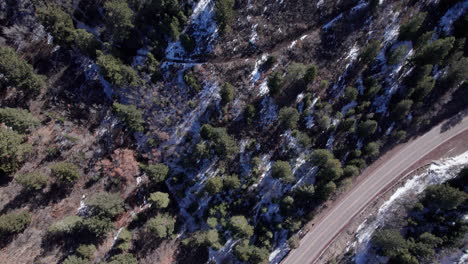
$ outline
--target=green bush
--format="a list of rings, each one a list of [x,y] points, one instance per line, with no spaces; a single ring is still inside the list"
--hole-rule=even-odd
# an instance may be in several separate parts
[[[144,122],[142,112],[133,105],[125,105],[117,103],[113,103],[113,108],[117,115],[124,123],[130,130],[137,132],[142,132],[144,129],[144,125],[143,127]]]
[[[359,60],[363,62],[365,64],[371,63],[375,58],[377,56],[380,49],[380,45],[381,45],[380,41],[376,40],[372,40],[364,47],[359,57]]]
[[[28,227],[31,222],[31,217],[30,213],[23,211],[21,212],[4,214],[0,216],[0,237],[4,237],[18,233],[22,232],[23,231]]]
[[[235,88],[229,83],[227,82],[222,85],[220,92],[221,97],[221,101],[222,105],[225,105],[233,100],[235,95]]]
[[[134,26],[133,23],[134,14],[133,10],[129,8],[127,0],[111,0],[104,4],[105,13],[104,20],[106,25],[106,29],[109,30],[112,35],[112,38],[118,41],[124,40],[129,37],[130,32]]]
[[[35,127],[40,123],[38,119],[33,116],[29,111],[23,109],[17,108],[11,108],[5,107],[7,108],[0,108],[0,123],[3,123],[19,133],[29,133]]]
[[[241,184],[241,183],[238,176],[234,174],[232,175],[231,175],[224,177],[224,188],[226,188],[228,190],[234,190],[240,188]]]
[[[284,107],[280,109],[279,114],[279,123],[282,128],[286,130],[288,129],[292,129],[296,128],[300,117],[298,112],[296,108],[290,107]]]
[[[4,174],[8,175],[16,172],[25,160],[27,154],[31,152],[32,146],[24,142],[23,136],[20,135],[12,130],[0,127],[0,174]]]
[[[106,236],[113,228],[114,226],[112,222],[109,218],[103,217],[92,217],[88,218],[84,218],[80,224],[80,231],[83,231],[95,237],[96,238],[102,238]]]
[[[358,90],[354,87],[346,87],[344,95],[344,100],[349,103],[357,99],[358,94],[359,94]]]
[[[268,263],[268,259],[269,253],[267,249],[261,248],[251,245],[249,245],[249,241],[247,240],[241,240],[234,248],[234,255],[240,260],[244,262],[246,262],[250,264],[263,264]]]
[[[145,171],[149,178],[153,183],[160,183],[164,181],[167,177],[169,173],[169,169],[165,164],[159,163],[155,163],[157,164],[145,165],[141,165],[142,169]]]
[[[180,41],[182,45],[182,46],[186,51],[190,53],[194,51],[196,47],[196,43],[194,39],[187,34],[182,34],[180,37]]]
[[[226,33],[226,32],[230,31],[230,25],[234,22],[235,16],[235,12],[234,8],[235,0],[219,0],[215,2],[215,18],[222,33]]]
[[[167,193],[159,192],[155,192],[150,194],[149,200],[155,207],[159,209],[168,207],[170,201],[169,196]]]
[[[74,41],[76,46],[81,52],[90,56],[94,58],[96,55],[96,51],[102,48],[102,46],[100,42],[96,39],[94,35],[82,29],[76,29],[74,33]]]
[[[455,37],[446,37],[448,38],[440,39],[436,40],[430,43],[425,44],[421,49],[417,51],[413,59],[415,63],[419,65],[434,64],[440,64],[445,58],[448,54],[451,49],[452,49],[455,42]]]
[[[96,251],[96,247],[92,244],[86,244],[88,245],[83,244],[78,247],[76,251],[77,255],[78,255],[84,259],[91,260],[93,257]]]
[[[299,145],[303,148],[309,148],[312,144],[312,139],[305,133],[298,130],[294,130],[292,134],[296,139]]]
[[[124,211],[124,202],[122,198],[117,194],[111,194],[106,192],[102,192],[92,196],[86,203],[93,210],[93,214],[99,216],[107,217],[112,218],[116,217]]]
[[[374,246],[386,256],[394,256],[399,254],[399,252],[406,250],[408,247],[408,243],[401,235],[398,230],[384,229],[376,231],[372,238],[372,242]]]
[[[89,264],[89,261],[83,258],[73,255],[69,256],[61,263],[64,264]]]
[[[28,173],[26,174],[20,174],[15,177],[15,181],[19,183],[21,185],[26,189],[30,191],[37,191],[42,189],[46,187],[48,181],[48,177],[46,175],[39,173]]]
[[[286,161],[277,160],[273,165],[271,169],[271,175],[273,178],[280,179],[286,183],[290,183],[294,181],[295,179],[293,173],[292,175],[292,170],[290,164]]]
[[[408,114],[413,104],[413,101],[411,100],[402,100],[395,106],[392,112],[392,116],[393,116],[395,120],[400,120],[406,117]]]
[[[68,216],[63,219],[56,222],[50,225],[47,231],[49,236],[54,236],[69,235],[79,230],[80,227],[83,219],[79,216],[73,215],[72,216]]]
[[[52,176],[62,183],[73,183],[77,181],[80,177],[80,174],[77,166],[71,163],[67,162],[60,162],[55,164],[50,167],[51,168]]]
[[[407,47],[406,45],[402,45],[396,48],[391,51],[388,57],[388,64],[393,65],[395,65],[401,62],[403,62],[402,61],[404,57],[407,52]]]
[[[354,177],[358,175],[359,175],[360,171],[359,168],[353,165],[348,165],[343,168],[343,176],[346,177]]]
[[[374,120],[367,120],[359,123],[358,127],[357,132],[360,137],[367,138],[374,134],[377,129],[378,125],[378,123]]]
[[[191,234],[190,237],[182,241],[183,246],[189,246],[190,248],[197,247],[206,246],[211,247],[216,250],[220,249],[222,246],[220,243],[219,235],[217,230],[215,229],[210,229],[208,230],[198,231]]]
[[[221,192],[223,188],[223,181],[221,177],[217,176],[213,177],[212,177],[207,180],[204,189],[209,193],[207,194],[213,195],[217,194]]]
[[[270,95],[274,96],[278,95],[282,92],[283,84],[283,78],[281,73],[277,71],[275,71],[269,76],[267,80],[267,84],[269,88],[269,91]]]
[[[186,73],[184,76],[184,82],[192,89],[197,92],[201,91],[202,90],[202,86],[196,77],[191,73]]]
[[[37,10],[37,14],[40,21],[44,27],[46,31],[50,33],[54,38],[55,42],[60,45],[70,46],[74,40],[74,32],[75,28],[73,24],[73,21],[70,15],[64,11],[57,5],[49,5],[46,7],[42,7]]]
[[[427,13],[426,12],[422,12],[412,17],[409,21],[402,25],[401,26],[399,30],[399,37],[398,35],[399,40],[413,40],[416,38],[417,34],[421,27],[427,15]]]
[[[327,162],[329,160],[333,159],[334,157],[332,153],[329,150],[325,149],[317,149],[316,151],[315,149],[311,156],[311,162],[316,166],[324,166]]]
[[[218,127],[220,128],[215,128],[208,124],[206,124],[201,127],[200,133],[201,137],[206,140],[210,140],[210,144],[213,148],[216,154],[223,158],[230,158],[234,156],[238,151],[237,143],[227,132],[226,128]]]
[[[123,228],[119,234],[117,238],[116,244],[116,248],[121,249],[119,250],[125,251],[129,250],[131,246],[131,241],[133,236],[132,232],[127,229],[128,228]]]
[[[0,86],[13,86],[17,87],[25,92],[32,94],[37,94],[45,84],[43,76],[38,75],[34,73],[33,67],[21,58],[13,49],[4,46],[0,46],[0,72],[5,76],[0,79]]]
[[[376,142],[370,142],[364,146],[363,150],[366,156],[373,158],[377,158],[380,153],[380,145]]]
[[[418,102],[421,101],[431,92],[435,85],[435,79],[431,76],[425,76],[417,83],[416,87],[409,89],[408,93],[408,97]]]
[[[323,186],[319,187],[317,193],[319,198],[325,201],[326,199],[327,201],[336,190],[336,184],[332,181],[331,181],[329,182]]]
[[[306,70],[304,77],[304,81],[306,84],[313,83],[315,80],[317,73],[317,68],[313,65],[309,65]]]
[[[170,215],[168,214],[157,214],[157,215],[149,220],[147,224],[148,229],[155,237],[160,238],[164,238],[168,237],[173,234],[176,220]]]
[[[297,63],[296,62],[292,63],[288,66],[287,71],[286,78],[285,78],[288,83],[295,83],[301,80],[304,80],[307,69],[305,65],[301,63]]]
[[[446,184],[441,185],[437,185],[429,186],[425,192],[425,195],[423,201],[426,206],[431,206],[445,210],[449,210],[454,209],[461,205],[468,198],[467,194],[461,191]]]
[[[96,63],[99,67],[100,71],[104,78],[112,84],[118,87],[133,86],[137,86],[139,81],[138,73],[130,67],[124,64],[118,59],[109,54],[105,54],[101,51],[96,51],[97,57]]]
[[[228,226],[231,231],[237,236],[240,237],[249,238],[253,235],[254,231],[254,228],[250,225],[249,224],[245,216],[239,215],[235,216],[233,216],[229,219]]]
[[[256,111],[255,107],[251,104],[249,104],[245,107],[244,112],[244,117],[247,124],[252,124],[254,119],[256,116]]]
[[[319,170],[316,177],[322,181],[331,181],[339,179],[343,174],[343,170],[341,166],[341,162],[337,159],[333,158],[332,159],[328,159],[325,163],[326,164],[321,165]]]
[[[109,262],[107,263],[110,264],[138,264],[138,261],[132,254],[128,253],[120,253],[122,254],[115,255],[112,257],[111,257]]]

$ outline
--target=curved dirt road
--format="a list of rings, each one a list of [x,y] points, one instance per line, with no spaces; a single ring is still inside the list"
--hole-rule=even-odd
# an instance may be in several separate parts
[[[331,206],[318,221],[302,239],[299,248],[292,250],[289,254],[282,262],[282,264],[298,264],[317,263],[322,253],[334,239],[358,213],[378,195],[390,185],[399,179],[406,172],[426,155],[458,135],[468,130],[468,116],[455,126],[445,132],[441,132],[441,124],[435,127],[425,134],[407,143],[393,153],[389,153],[383,156],[384,161],[380,163],[377,167],[370,167],[363,172],[363,174],[369,174],[365,178],[351,189],[346,195]]]

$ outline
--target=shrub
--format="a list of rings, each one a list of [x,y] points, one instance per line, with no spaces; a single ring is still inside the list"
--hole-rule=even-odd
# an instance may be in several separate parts
[[[157,215],[149,220],[147,224],[148,229],[155,237],[160,238],[165,238],[171,236],[174,231],[175,224],[176,220],[171,216],[168,214],[157,214]]]
[[[413,104],[413,101],[411,100],[402,100],[395,106],[392,112],[392,114],[395,119],[396,120],[400,120],[407,116]]]
[[[25,174],[21,174],[15,177],[15,181],[19,183],[21,185],[27,190],[32,191],[37,191],[42,189],[46,186],[48,181],[48,177],[46,175],[39,173],[29,173]]]
[[[380,145],[376,142],[370,142],[364,146],[363,150],[365,154],[366,155],[372,158],[376,158],[380,153]]]
[[[315,193],[315,189],[314,185],[310,184],[304,184],[306,185],[302,185],[295,189],[294,190],[295,197],[306,201],[312,199]]]
[[[89,264],[89,261],[83,258],[73,255],[69,256],[61,263],[64,264]]]
[[[293,63],[288,66],[287,71],[286,78],[287,82],[291,83],[295,83],[301,80],[304,80],[306,71],[307,70],[305,65],[301,63]]]
[[[76,251],[77,254],[84,259],[91,260],[93,257],[96,251],[96,247],[92,244],[86,244],[88,245],[83,244],[78,247]]]
[[[306,84],[313,83],[315,80],[317,73],[317,68],[313,65],[309,65],[306,70],[304,77],[304,81]]]
[[[73,183],[77,181],[80,177],[80,174],[77,166],[71,163],[67,162],[60,162],[51,166],[51,168],[52,176],[62,183]]]
[[[455,42],[455,37],[448,37],[443,39],[439,39],[425,45],[416,53],[414,58],[414,62],[419,65],[434,64],[440,64],[445,58],[448,54],[451,49],[452,49]]]
[[[159,163],[155,163],[157,164],[145,165],[141,165],[142,169],[145,171],[149,178],[153,183],[160,183],[164,181],[167,177],[169,173],[169,169],[165,164]]]
[[[23,136],[20,135],[12,130],[0,127],[0,174],[5,174],[7,175],[15,172],[21,165],[24,161],[28,153],[31,151],[32,147],[30,144],[24,143]]]
[[[374,120],[365,120],[367,121],[360,122],[358,126],[357,132],[360,137],[367,138],[374,134],[377,129],[378,125],[378,123]]]
[[[215,18],[222,33],[227,33],[230,29],[230,24],[234,22],[235,14],[234,7],[235,1],[233,0],[220,0],[215,2]]]
[[[83,219],[79,216],[73,215],[72,216],[68,216],[61,220],[54,223],[49,226],[48,230],[48,234],[52,236],[70,235],[71,234],[77,231],[80,227],[81,223]]]
[[[375,58],[377,56],[380,49],[380,45],[381,45],[380,41],[376,40],[372,40],[364,47],[359,57],[359,60],[363,62],[365,64],[371,63]]]
[[[232,175],[231,175],[224,177],[224,187],[229,190],[234,190],[240,188],[241,184],[241,183],[238,176],[234,174]]]
[[[114,256],[110,258],[110,260],[108,264],[138,264],[138,260],[131,254],[129,253],[120,253],[122,254],[114,255]]]
[[[74,33],[74,41],[77,48],[82,52],[92,57],[96,57],[96,51],[102,48],[102,46],[100,42],[96,39],[94,35],[90,33],[83,29],[76,29]]]
[[[321,180],[330,181],[338,179],[343,175],[343,170],[341,167],[341,163],[338,159],[332,158],[333,159],[329,159],[324,163],[326,164],[321,165],[319,170],[317,174],[317,178]]]
[[[103,217],[92,217],[84,219],[83,219],[80,226],[80,231],[83,231],[95,237],[96,238],[102,238],[107,235],[107,234],[114,226],[112,222],[109,218]]]
[[[401,62],[407,52],[407,47],[406,45],[402,45],[396,48],[391,51],[388,57],[388,64],[393,65],[395,65]]]
[[[273,178],[280,179],[285,182],[289,183],[293,182],[295,178],[294,178],[290,164],[286,161],[277,160],[274,164],[271,169],[271,174]]]
[[[180,41],[182,46],[186,51],[190,53],[194,51],[196,47],[196,43],[194,39],[187,34],[182,34],[180,37]]]
[[[227,82],[223,84],[220,91],[221,98],[221,102],[224,106],[225,105],[233,100],[235,95],[235,88],[229,83]]]
[[[22,232],[23,231],[28,227],[31,222],[31,217],[30,213],[23,211],[24,212],[12,213],[4,214],[0,216],[0,237],[4,237],[18,233]]]
[[[318,195],[320,199],[324,200],[328,200],[332,194],[336,191],[336,184],[332,181],[329,182],[320,188],[318,190]]]
[[[118,87],[133,86],[138,86],[139,78],[136,72],[131,67],[124,64],[118,59],[109,54],[105,54],[101,51],[97,51],[97,60],[96,62],[99,67],[100,71],[104,78],[112,84]]]
[[[106,25],[106,29],[110,31],[112,35],[115,40],[120,41],[126,39],[129,35],[132,28],[134,27],[133,22],[134,12],[129,7],[126,0],[114,0],[104,3],[105,14],[104,19]]]
[[[184,76],[184,82],[191,88],[197,92],[198,92],[202,90],[202,87],[200,83],[194,75],[190,73],[186,73]]]
[[[122,198],[117,194],[111,194],[106,192],[102,192],[92,196],[86,203],[89,207],[93,209],[94,215],[112,218],[116,217],[124,211],[124,203]]]
[[[376,231],[372,238],[372,243],[386,256],[392,256],[397,255],[400,251],[408,248],[408,243],[401,235],[397,230],[385,229]]]
[[[252,124],[254,119],[256,115],[256,111],[255,107],[251,104],[248,104],[245,108],[244,113],[244,117],[247,124]]]
[[[359,93],[357,89],[353,87],[347,87],[345,90],[344,96],[344,100],[347,102],[351,102],[357,99],[358,93]]]
[[[291,249],[295,249],[299,247],[300,245],[300,238],[296,235],[294,235],[290,237],[287,242],[288,242],[288,244]]]
[[[437,208],[448,210],[454,209],[461,205],[467,198],[468,196],[463,192],[446,184],[441,185],[437,185],[429,186],[425,192],[425,195],[423,201],[426,206],[433,206]]]
[[[124,251],[130,250],[132,237],[132,232],[127,229],[128,228],[123,228],[119,234],[116,243],[116,247],[121,250]]]
[[[238,149],[236,142],[227,132],[226,128],[215,128],[210,125],[206,124],[201,127],[200,133],[201,137],[206,140],[210,140],[210,144],[213,148],[216,154],[223,158],[231,158],[237,153]]]
[[[192,233],[189,238],[186,239],[181,242],[185,246],[190,246],[190,248],[197,247],[206,246],[214,248],[216,250],[220,249],[222,246],[219,241],[219,235],[217,230],[215,229],[208,229],[210,230],[199,231]]]
[[[149,200],[157,209],[165,208],[168,206],[170,201],[169,196],[167,193],[159,192],[155,192],[150,194]]]
[[[311,156],[311,162],[316,166],[324,166],[327,162],[329,160],[334,159],[334,157],[332,153],[329,150],[325,149],[317,149],[316,151],[315,149]]]
[[[141,110],[137,109],[135,106],[131,105],[125,105],[117,103],[113,103],[113,108],[117,115],[131,131],[142,132],[144,129],[144,125],[143,127],[144,122]]]
[[[59,7],[55,5],[49,5],[49,6],[37,9],[37,13],[38,17],[47,32],[48,32],[53,36],[55,41],[60,45],[68,46],[72,44],[74,39],[74,32],[75,28],[71,16]]]
[[[343,172],[343,176],[346,177],[354,177],[358,175],[359,175],[360,171],[359,168],[353,165],[348,165],[344,167]]]
[[[282,128],[287,130],[288,129],[292,129],[296,128],[300,117],[298,112],[295,108],[291,107],[283,107],[279,112],[279,123]]]
[[[283,86],[283,78],[281,73],[277,71],[275,71],[268,77],[267,84],[268,85],[270,94],[273,96],[279,95],[281,93]]]
[[[19,133],[29,133],[33,128],[39,124],[39,120],[32,115],[29,111],[23,109],[17,108],[10,108],[0,108],[0,123],[3,123]]]
[[[310,147],[312,143],[312,139],[305,133],[302,132],[298,130],[294,130],[292,134],[296,139],[299,145],[304,148],[308,148]]]
[[[405,24],[401,25],[399,32],[399,37],[398,35],[399,40],[414,40],[416,37],[416,35],[420,29],[427,15],[427,13],[426,12],[422,12],[413,17],[407,22]]]
[[[4,47],[0,46],[0,72],[5,76],[0,79],[0,85],[8,86],[9,85],[17,87],[25,92],[32,94],[36,94],[45,84],[42,76],[35,74],[32,66],[18,56],[14,50],[8,47]]]
[[[205,189],[210,195],[214,195],[219,193],[222,191],[223,187],[223,181],[221,177],[217,176],[213,177],[212,177],[207,180],[205,185]]]
[[[253,235],[254,231],[253,227],[249,224],[245,216],[239,215],[235,216],[234,216],[229,219],[228,226],[236,236],[241,237],[249,238]]]

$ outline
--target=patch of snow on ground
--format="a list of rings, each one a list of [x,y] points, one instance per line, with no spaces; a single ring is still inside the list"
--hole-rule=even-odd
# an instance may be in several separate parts
[[[268,126],[272,124],[277,120],[278,111],[278,107],[275,103],[273,98],[269,97],[265,97],[262,101],[262,108],[260,112],[261,120],[261,125],[264,126]]]
[[[267,82],[267,80],[265,80],[260,84],[259,88],[259,92],[258,95],[261,96],[263,96],[269,93],[269,88]]]
[[[250,36],[249,42],[253,44],[255,44],[258,39],[258,37],[257,30],[256,30],[258,26],[258,24],[256,24],[252,26],[252,32]]]
[[[451,158],[445,159],[432,163],[425,172],[415,176],[407,181],[402,187],[398,188],[394,194],[380,207],[376,218],[372,222],[366,223],[367,220],[359,226],[356,236],[356,241],[357,239],[355,261],[357,264],[368,263],[369,258],[372,257],[369,253],[370,245],[369,243],[373,233],[378,227],[383,225],[388,216],[393,214],[408,196],[422,193],[428,186],[443,183],[457,176],[459,169],[462,165],[468,164],[468,151],[458,156]]]
[[[286,243],[282,243],[279,247],[275,248],[275,249],[269,256],[269,264],[279,264],[287,254],[289,251],[290,250],[288,244]]]
[[[250,83],[254,86],[256,82],[259,81],[261,76],[260,67],[268,58],[268,54],[263,54],[260,59],[255,62],[254,69],[250,75]]]
[[[319,8],[322,4],[323,6],[324,0],[319,0],[316,5],[317,8]]]
[[[323,30],[327,30],[335,24],[333,23],[335,23],[343,17],[343,14],[342,13],[336,17],[322,27]]]
[[[221,249],[216,251],[211,248],[209,248],[209,263],[223,263],[225,262],[225,258],[231,253],[234,247],[237,243],[237,242],[241,240],[234,240],[230,237]]]
[[[439,28],[448,35],[451,31],[453,26],[454,21],[455,21],[461,16],[465,13],[468,8],[468,0],[463,1],[465,2],[460,2],[456,4],[446,12],[444,16],[441,19],[439,24]]]

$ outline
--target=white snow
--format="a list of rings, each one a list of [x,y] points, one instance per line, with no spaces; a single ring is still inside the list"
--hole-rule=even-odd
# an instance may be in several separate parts
[[[317,9],[318,8],[323,5],[324,1],[325,0],[319,0],[316,5]]]
[[[293,40],[295,41],[292,41],[290,45],[289,44],[288,49],[292,49],[297,43],[297,40]]]
[[[251,85],[255,85],[256,82],[259,81],[261,76],[260,67],[267,59],[268,58],[268,54],[263,54],[260,59],[258,59],[255,63],[254,68],[251,74],[250,75],[250,81]]]
[[[465,13],[468,8],[468,0],[466,0],[458,3],[453,6],[453,7],[449,9],[441,19],[439,23],[439,28],[448,35],[451,31],[453,26],[453,22],[455,21],[461,16]]]
[[[333,23],[335,23],[343,17],[343,14],[342,13],[336,17],[322,27],[322,29],[327,30],[335,24]]]
[[[272,124],[277,120],[278,108],[278,107],[275,103],[274,99],[270,97],[265,97],[262,101],[262,108],[260,112],[261,121],[261,125],[264,126],[268,126]]]
[[[265,80],[260,84],[259,88],[259,92],[258,95],[261,96],[263,96],[269,93],[269,88],[267,84],[267,80]]]
[[[394,194],[380,207],[375,220],[369,222],[365,221],[361,224],[357,231],[356,238],[356,252],[355,261],[357,264],[368,263],[368,259],[371,257],[369,251],[369,242],[374,230],[383,225],[388,217],[398,210],[405,200],[411,195],[422,193],[428,186],[443,183],[450,179],[455,178],[459,170],[457,168],[468,163],[468,151],[458,156],[451,158],[445,159],[432,163],[425,172],[415,176],[407,181],[402,187],[398,188]]]
[[[250,36],[249,42],[253,44],[255,44],[258,39],[257,29],[258,25],[259,24],[256,24],[252,26],[252,32]]]
[[[352,108],[358,105],[359,104],[355,101],[353,101],[349,103],[342,107],[341,111],[340,111],[344,117],[345,114],[346,115],[347,112]]]

